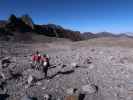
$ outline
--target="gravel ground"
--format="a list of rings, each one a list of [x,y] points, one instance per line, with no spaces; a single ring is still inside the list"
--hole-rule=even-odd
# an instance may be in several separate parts
[[[7,56],[11,58],[11,63],[7,69],[1,69],[1,72],[9,74],[5,77],[7,78],[5,88],[3,91],[1,88],[0,92],[2,95],[6,93],[10,95],[6,100],[20,100],[26,95],[33,97],[37,97],[40,100],[45,100],[44,97],[45,94],[49,94],[52,96],[52,100],[64,100],[65,95],[68,95],[67,90],[72,89],[77,89],[76,95],[81,94],[85,94],[85,98],[82,100],[133,100],[133,79],[132,81],[133,73],[133,48],[128,48],[113,46],[109,47],[103,46],[93,46],[83,47],[85,46],[80,47],[68,44],[59,44],[54,43],[44,44],[30,44],[17,43],[13,44],[9,43],[0,43],[1,51],[1,55],[0,59],[2,60],[3,55]],[[44,80],[43,76],[44,76],[42,72],[33,70],[30,67],[30,58],[32,54],[35,50],[39,50],[42,53],[46,52],[50,57],[51,68],[49,68],[48,72],[49,78]],[[34,74],[35,79],[42,79],[35,82],[32,86],[28,86],[27,81],[29,75]],[[23,75],[18,78],[10,78],[11,76],[8,71],[8,70],[12,69],[14,73],[20,73]],[[0,78],[1,83],[4,81]]]

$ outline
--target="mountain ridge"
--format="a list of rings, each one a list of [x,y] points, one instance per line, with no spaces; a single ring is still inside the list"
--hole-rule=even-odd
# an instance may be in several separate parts
[[[64,38],[69,39],[73,41],[79,41],[89,39],[95,38],[108,37],[124,37],[133,38],[133,36],[131,32],[118,34],[114,34],[109,32],[101,32],[97,33],[87,32],[82,33],[79,31],[75,31],[68,29],[66,29],[59,25],[53,24],[42,24],[44,25],[35,24],[32,19],[28,14],[23,15],[19,17],[17,17],[13,14],[7,19],[9,20],[0,20],[0,37],[4,38],[1,40],[10,40],[11,37],[15,36],[16,39],[16,32],[18,37],[20,33],[21,34],[23,34],[19,36],[22,36],[18,38],[20,38],[24,35],[28,33],[29,34],[27,38],[26,40],[28,40],[28,37],[30,37],[30,36],[30,34],[32,38],[32,33],[38,34],[44,36],[42,35],[46,36],[60,38]],[[29,38],[30,41],[31,38]]]

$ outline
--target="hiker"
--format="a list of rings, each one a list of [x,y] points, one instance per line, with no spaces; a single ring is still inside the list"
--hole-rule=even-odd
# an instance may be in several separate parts
[[[31,67],[38,69],[40,67],[41,61],[41,56],[39,52],[37,50],[36,53],[32,55],[32,64],[33,66]]]
[[[48,67],[50,66],[49,61],[49,59],[47,55],[45,54],[44,54],[41,60],[42,60],[42,63],[43,71],[45,74],[45,78],[47,78]]]

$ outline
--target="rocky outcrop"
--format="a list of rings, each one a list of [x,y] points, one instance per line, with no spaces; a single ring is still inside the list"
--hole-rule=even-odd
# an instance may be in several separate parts
[[[12,14],[9,18],[8,20],[8,24],[6,26],[7,29],[13,32],[15,31],[23,33],[26,32],[30,32],[32,29],[32,27],[26,23],[26,19],[24,22],[21,18],[15,16],[15,15]]]
[[[21,18],[21,19],[25,24],[29,26],[33,29],[34,29],[34,24],[31,17],[28,15],[23,15]]]
[[[79,33],[81,32],[69,30],[62,27],[58,25],[53,24],[41,25],[34,24],[33,20],[32,19],[29,15],[24,15],[20,17],[16,17],[13,13],[9,18],[8,21],[0,21],[0,28],[3,28],[5,30],[10,31],[8,32],[15,34],[13,33],[18,33],[14,35],[17,36],[15,35],[19,36],[19,34],[23,34],[24,37],[25,34],[23,33],[30,33],[32,37],[32,33],[34,33],[38,35],[39,34],[46,36],[60,38],[65,38],[75,41],[82,40],[83,38],[81,34]],[[3,33],[2,31],[2,35],[6,35]]]

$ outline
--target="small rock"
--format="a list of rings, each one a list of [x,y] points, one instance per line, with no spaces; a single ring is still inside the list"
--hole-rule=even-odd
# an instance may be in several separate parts
[[[88,93],[89,94],[96,93],[98,91],[98,87],[97,87],[94,85],[89,84],[87,85],[82,86],[82,91]]]
[[[95,67],[92,63],[89,67],[89,69],[93,69]]]
[[[44,90],[47,88],[44,86],[41,88]]]
[[[74,94],[77,90],[76,88],[70,88],[66,90],[66,93],[70,95]]]
[[[93,63],[92,62],[92,59],[94,58],[90,57],[86,59],[86,63],[89,64]]]
[[[51,95],[47,94],[44,94],[44,100],[51,100]]]
[[[67,65],[62,65],[62,69],[63,68],[67,67]]]
[[[30,84],[31,84],[33,80],[33,76],[31,75],[30,74],[27,81],[29,85]]]
[[[74,68],[78,66],[78,64],[74,62],[72,64],[71,62],[71,67],[75,67]]]
[[[37,83],[35,84],[39,86],[43,84],[41,82],[37,82]]]
[[[47,79],[47,82],[49,82],[51,81]]]
[[[25,85],[25,89],[29,88],[29,85]]]
[[[2,78],[3,79],[5,80],[6,78],[4,74],[4,73],[1,72],[0,75]]]

